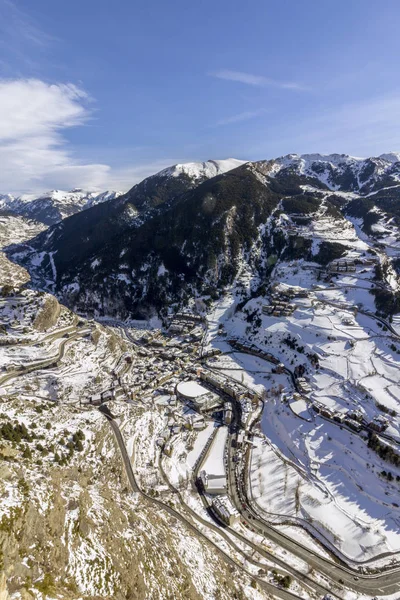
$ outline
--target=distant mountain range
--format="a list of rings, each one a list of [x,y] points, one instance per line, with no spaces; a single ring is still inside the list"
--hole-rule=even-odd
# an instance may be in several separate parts
[[[306,154],[302,155],[292,154],[270,161],[265,162],[271,165],[270,175],[275,175],[279,173],[285,174],[293,172],[301,176],[307,176],[318,179],[321,184],[325,184],[329,189],[333,190],[366,194],[377,190],[386,185],[391,186],[400,183],[400,153],[393,152],[374,157],[364,159],[341,154],[322,155],[318,154]]]
[[[41,222],[47,225],[52,225],[69,216],[98,204],[115,198],[122,194],[122,192],[108,191],[101,193],[79,189],[75,189],[68,192],[57,190],[53,190],[37,197],[33,195],[24,195],[16,197],[10,194],[0,195],[0,210]]]
[[[301,155],[293,154],[271,160],[246,163],[233,159],[176,165],[146,179],[124,194],[97,200],[74,191],[79,198],[71,201],[75,214],[52,226],[24,247],[13,248],[12,257],[29,269],[35,284],[54,292],[72,308],[96,315],[131,316],[146,316],[154,310],[163,315],[173,303],[184,303],[194,295],[215,296],[225,287],[232,285],[246,269],[256,286],[262,286],[276,262],[300,258],[323,262],[346,253],[348,246],[331,242],[313,244],[311,238],[295,232],[296,219],[308,220],[311,230],[319,219],[330,219],[335,222],[354,218],[367,233],[382,216],[396,221],[400,216],[400,154],[390,153],[375,157],[362,159],[340,154],[325,155],[315,154]],[[74,208],[80,203],[86,210],[79,212]],[[64,214],[68,203],[62,200]]]

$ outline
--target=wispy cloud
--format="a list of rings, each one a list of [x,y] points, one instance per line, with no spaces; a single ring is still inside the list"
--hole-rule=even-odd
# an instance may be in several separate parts
[[[91,115],[88,105],[88,95],[73,84],[57,84],[51,85],[36,79],[21,79],[19,80],[0,80],[0,163],[2,167],[0,171],[0,190],[6,192],[41,191],[50,187],[101,187],[105,184],[110,168],[105,164],[86,164],[76,159],[62,134],[62,130],[75,126],[80,126],[87,122]]]
[[[46,33],[29,13],[20,8],[14,0],[0,0],[0,77],[15,77],[24,73],[41,73],[45,64],[49,58],[47,51],[58,39]]]
[[[212,76],[220,79],[242,83],[248,85],[259,87],[272,87],[289,90],[304,91],[308,89],[307,87],[296,82],[281,81],[260,75],[256,75],[239,71],[229,70],[220,70],[209,74]]]
[[[39,47],[46,47],[54,38],[43,31],[32,18],[24,11],[12,0],[0,0],[0,37],[5,45],[9,46],[10,42],[17,45],[24,41]]]
[[[72,84],[49,84],[37,79],[0,80],[0,193],[37,193],[52,189],[71,189],[77,187],[92,190],[117,189],[125,192],[136,183],[172,164],[183,161],[175,158],[154,159],[138,162],[134,165],[126,164],[113,168],[108,164],[78,158],[74,150],[68,143],[63,134],[68,128],[86,125],[92,117],[90,98],[84,90]]]
[[[233,124],[249,120],[260,116],[266,113],[268,111],[265,109],[259,109],[252,111],[245,111],[220,120],[215,124],[218,126],[222,126],[226,125]]]

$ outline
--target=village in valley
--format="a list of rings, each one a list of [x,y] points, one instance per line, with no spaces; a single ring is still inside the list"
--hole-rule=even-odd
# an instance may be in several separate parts
[[[165,320],[122,321],[97,315],[79,316],[62,305],[50,294],[31,289],[23,272],[9,270],[0,298],[0,393],[2,400],[0,426],[13,445],[3,444],[1,451],[15,467],[33,460],[43,469],[56,465],[71,469],[87,453],[86,464],[97,470],[101,461],[122,460],[132,496],[166,512],[238,569],[251,587],[285,598],[369,598],[382,595],[395,597],[399,590],[400,510],[396,500],[400,483],[400,383],[398,377],[400,346],[400,325],[376,312],[372,290],[387,283],[376,281],[376,269],[384,260],[381,249],[358,232],[356,222],[338,223],[324,216],[323,203],[314,230],[285,214],[272,214],[270,219],[288,235],[310,236],[316,254],[321,246],[342,236],[350,247],[345,256],[322,264],[302,258],[276,262],[260,295],[260,281],[244,261],[237,281],[212,300],[204,295],[191,299],[186,306],[172,306]],[[2,518],[10,520],[24,498],[7,483],[3,488]],[[108,437],[99,455],[92,448],[100,423],[107,427]],[[30,501],[44,502],[46,481],[39,479],[30,493]],[[94,549],[72,551],[75,574]],[[114,589],[103,568],[98,590]],[[395,252],[399,242],[390,238],[390,246]],[[22,418],[18,402],[26,403]]]

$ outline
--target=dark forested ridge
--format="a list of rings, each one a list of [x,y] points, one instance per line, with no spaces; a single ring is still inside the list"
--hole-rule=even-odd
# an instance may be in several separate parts
[[[311,239],[282,229],[280,215],[288,215],[294,226],[312,227],[313,219],[326,218],[340,221],[346,215],[362,220],[364,230],[370,233],[377,216],[376,209],[385,210],[392,218],[398,219],[399,164],[389,162],[382,167],[382,159],[368,159],[362,163],[338,155],[317,159],[312,154],[306,159],[291,155],[278,160],[248,163],[208,179],[204,176],[191,176],[183,170],[176,174],[170,169],[148,178],[123,195],[73,215],[41,234],[25,248],[12,249],[13,258],[29,268],[35,285],[48,287],[73,308],[96,314],[146,316],[152,312],[165,312],[172,303],[185,301],[192,294],[215,294],[225,286],[232,284],[244,261],[260,280],[266,277],[276,257],[285,260],[299,259],[312,260],[323,265],[347,252],[346,244],[323,243],[313,256]],[[358,190],[370,190],[367,196],[354,196],[353,190],[358,186]],[[379,180],[389,185],[379,190]]]

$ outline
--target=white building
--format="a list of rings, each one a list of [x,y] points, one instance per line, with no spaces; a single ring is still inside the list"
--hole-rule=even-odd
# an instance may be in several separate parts
[[[232,525],[240,520],[240,513],[236,510],[227,496],[217,496],[212,502],[212,509],[221,520],[228,525]]]
[[[312,389],[310,385],[304,377],[301,377],[297,378],[297,383],[298,387],[303,394],[307,394],[311,393]]]
[[[221,404],[221,400],[219,396],[210,391],[195,381],[186,381],[178,383],[177,390],[178,394],[183,398],[192,402],[200,410],[209,410]]]
[[[205,491],[210,494],[215,495],[225,494],[227,490],[227,482],[225,468],[225,448],[228,438],[228,427],[220,427],[217,431],[202,467],[200,478],[203,484]]]
[[[227,482],[225,474],[223,475],[217,475],[209,474],[203,469],[200,474],[200,478],[202,482],[204,489],[207,493],[211,495],[215,495],[226,494],[227,490]]]
[[[227,425],[231,424],[233,415],[231,405],[229,402],[225,402],[224,405],[224,421],[226,425]]]
[[[237,443],[236,441],[238,447],[240,447],[243,445],[245,438],[246,433],[244,432],[246,431],[242,430],[238,433],[237,439]]]

